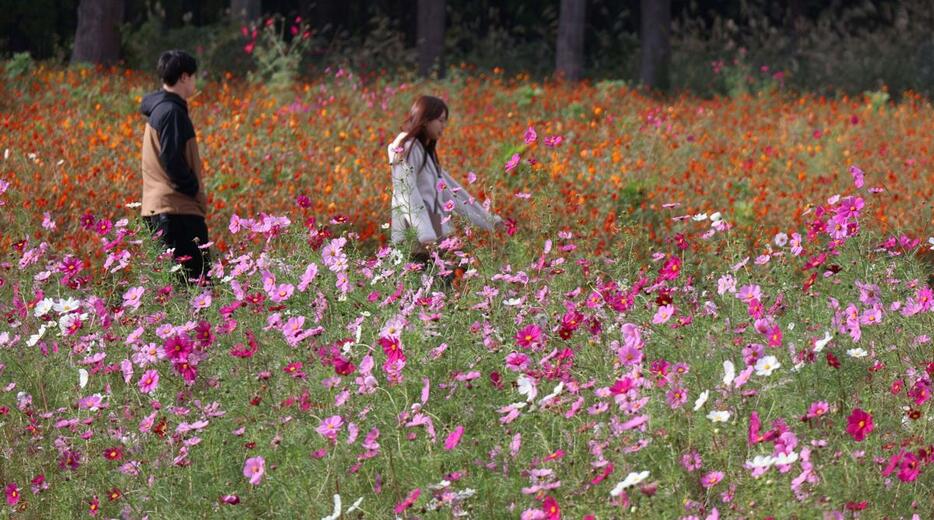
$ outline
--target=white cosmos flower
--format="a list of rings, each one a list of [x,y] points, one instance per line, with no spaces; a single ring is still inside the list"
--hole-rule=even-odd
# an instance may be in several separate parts
[[[80,301],[74,298],[69,298],[67,299],[60,299],[53,305],[53,309],[58,313],[63,314],[71,312],[79,309],[80,305]]]
[[[627,475],[625,479],[617,484],[610,493],[613,497],[619,496],[625,489],[635,486],[649,477],[650,472],[646,470],[641,472],[632,472]]]
[[[528,403],[534,400],[538,393],[536,384],[534,380],[524,374],[519,376],[517,382],[519,394],[526,396]]]
[[[735,366],[731,361],[728,360],[723,362],[723,366],[725,374],[723,380],[723,385],[729,386],[733,381],[736,375]]]
[[[770,455],[760,456],[762,455],[754,457],[752,460],[745,461],[747,466],[753,469],[763,468],[767,468],[772,466],[776,463],[776,459]]]
[[[511,298],[513,299],[504,300],[503,303],[506,306],[517,306],[521,304],[523,299],[519,298]]]
[[[847,354],[851,357],[856,358],[862,358],[867,356],[868,352],[861,348],[856,348],[847,350]]]
[[[829,332],[825,331],[825,336],[821,339],[816,341],[814,345],[814,351],[818,353],[822,351],[825,346],[832,340],[832,336]]]
[[[559,395],[563,391],[564,383],[560,382],[551,393],[547,395],[539,401],[539,407],[543,406],[551,400]]]
[[[341,498],[339,494],[335,494],[333,497],[333,502],[334,508],[332,514],[324,517],[320,520],[337,520],[341,516],[342,504]]]
[[[709,390],[706,390],[700,394],[696,400],[694,404],[693,411],[697,411],[705,404],[708,399],[709,395]]]
[[[721,220],[722,216],[720,212],[714,212],[714,213],[710,215],[710,220],[715,223],[716,222],[720,220]]]
[[[82,368],[78,370],[79,376],[79,386],[81,389],[85,388],[88,382],[89,375],[87,370]]]
[[[713,422],[727,422],[730,418],[731,415],[729,411],[722,411],[714,410],[709,412],[706,417]]]
[[[27,341],[27,346],[31,347],[35,346],[45,333],[47,329],[46,325],[42,324],[36,334],[31,335]]]
[[[775,465],[789,465],[797,461],[799,457],[797,452],[792,452],[787,454],[781,454],[775,457],[773,457]]]
[[[757,375],[764,376],[770,376],[775,370],[781,366],[776,357],[771,355],[758,359],[755,365]]]
[[[54,302],[51,298],[45,298],[37,303],[34,312],[35,317],[39,318],[47,314],[53,308]]]

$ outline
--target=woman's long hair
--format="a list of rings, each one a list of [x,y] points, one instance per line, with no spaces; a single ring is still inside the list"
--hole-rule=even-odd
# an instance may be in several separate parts
[[[424,159],[417,172],[423,168],[430,156],[437,166],[439,163],[436,151],[436,140],[428,138],[426,127],[427,123],[443,116],[449,117],[449,109],[445,102],[439,98],[433,96],[421,95],[412,106],[402,128],[406,134],[399,146],[404,146],[406,142],[416,139],[422,144],[426,152]]]

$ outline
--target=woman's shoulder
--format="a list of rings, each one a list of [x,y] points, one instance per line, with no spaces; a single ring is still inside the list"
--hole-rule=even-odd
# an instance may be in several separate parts
[[[407,135],[405,132],[401,132],[388,146],[388,153],[391,164],[396,164],[404,160],[410,156],[412,151],[416,151],[424,155],[424,147],[418,139],[405,139]]]
[[[387,147],[387,151],[390,164],[396,164],[405,158],[408,143],[403,143],[406,133],[402,131]]]

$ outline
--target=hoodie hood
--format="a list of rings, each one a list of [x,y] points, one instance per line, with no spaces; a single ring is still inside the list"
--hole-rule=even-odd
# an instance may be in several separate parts
[[[148,118],[150,117],[157,106],[164,102],[169,102],[178,106],[187,112],[187,105],[186,101],[176,94],[161,89],[150,93],[143,97],[140,107],[140,113]]]

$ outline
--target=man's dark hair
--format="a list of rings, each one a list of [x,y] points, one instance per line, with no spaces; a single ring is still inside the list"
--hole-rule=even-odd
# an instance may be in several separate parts
[[[194,57],[182,50],[170,50],[162,53],[159,58],[157,66],[157,71],[164,84],[170,86],[174,86],[184,72],[190,75],[195,73],[197,69],[197,63]]]

